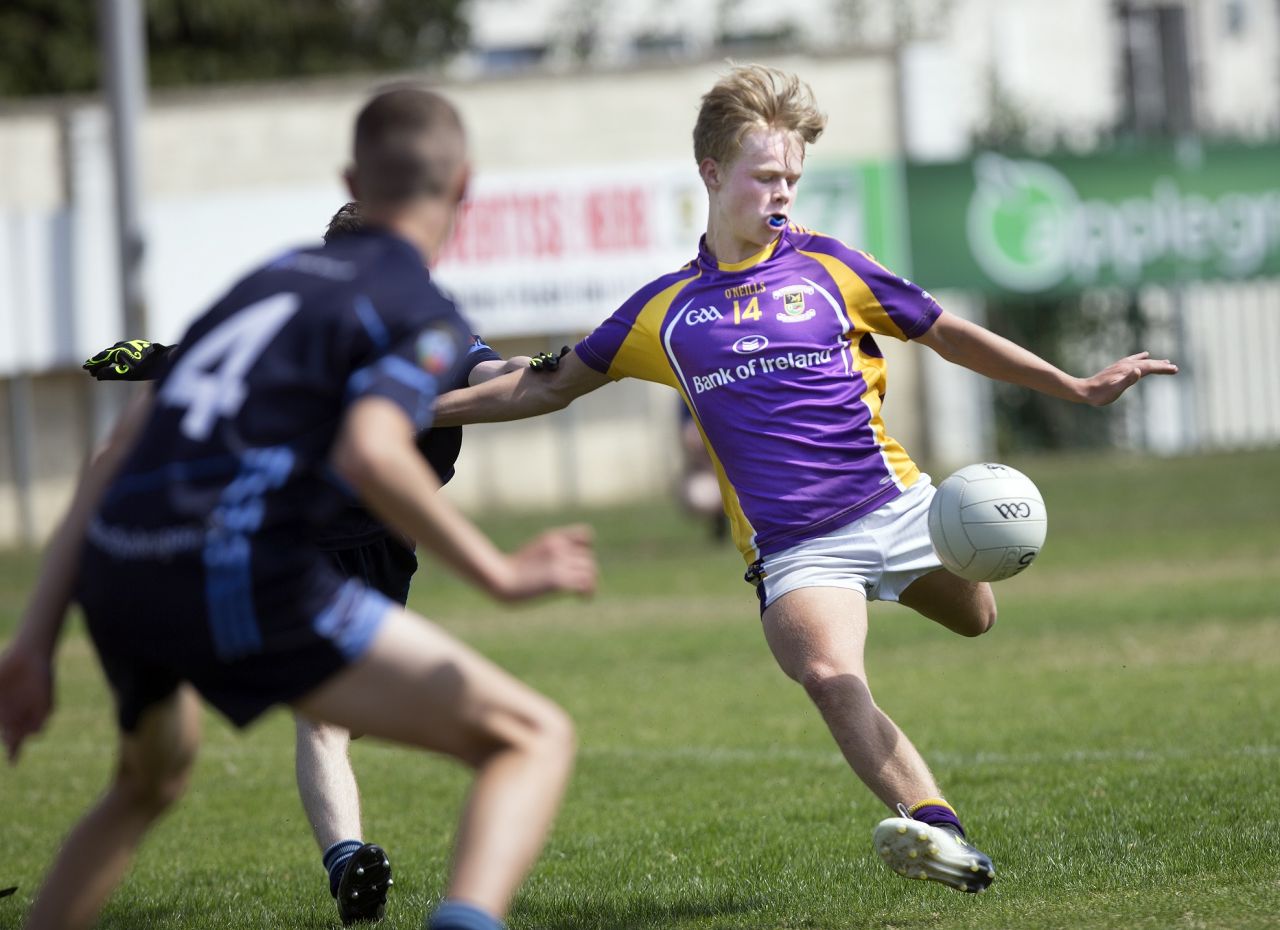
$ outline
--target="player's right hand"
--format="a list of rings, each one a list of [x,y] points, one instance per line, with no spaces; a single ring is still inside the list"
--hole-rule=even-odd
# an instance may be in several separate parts
[[[564,592],[587,596],[595,591],[598,572],[593,546],[593,530],[582,524],[549,529],[510,555],[510,575],[499,594],[504,600],[516,601],[556,592]]]
[[[1080,380],[1082,401],[1094,406],[1103,406],[1113,402],[1146,375],[1173,375],[1178,373],[1178,366],[1167,359],[1152,359],[1149,352],[1144,351],[1116,361],[1090,378]]]
[[[50,657],[24,647],[16,641],[0,656],[0,735],[3,739],[10,763],[16,763],[21,746],[27,737],[39,732],[53,709],[53,676]]]
[[[168,354],[169,346],[140,339],[120,341],[83,362],[82,368],[101,381],[112,380],[138,381],[153,380],[157,377],[160,361]]]

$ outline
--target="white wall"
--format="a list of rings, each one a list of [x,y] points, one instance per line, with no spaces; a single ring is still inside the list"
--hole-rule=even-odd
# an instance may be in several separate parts
[[[1008,106],[1024,113],[1048,143],[1056,135],[1088,146],[1103,128],[1114,122],[1121,106],[1114,29],[1107,2],[1075,2],[1068,6],[1023,0],[965,0],[954,5],[947,31],[908,43],[903,50],[903,81],[906,152],[920,160],[949,160],[967,155],[975,131],[987,125],[992,117],[993,84]]]
[[[46,107],[33,107],[0,111],[0,208],[8,211],[58,207],[65,199],[61,176],[60,135],[57,114]]]
[[[1273,0],[1215,0],[1191,5],[1193,92],[1199,120],[1211,129],[1234,132],[1256,137],[1276,134],[1280,127],[1280,5]]]

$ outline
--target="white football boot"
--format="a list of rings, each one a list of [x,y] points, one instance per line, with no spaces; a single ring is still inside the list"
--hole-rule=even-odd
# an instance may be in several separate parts
[[[889,868],[904,877],[938,882],[960,891],[978,894],[985,891],[995,877],[995,870],[990,858],[968,842],[963,836],[953,830],[935,826],[903,816],[888,818],[879,823],[873,833],[874,848]]]

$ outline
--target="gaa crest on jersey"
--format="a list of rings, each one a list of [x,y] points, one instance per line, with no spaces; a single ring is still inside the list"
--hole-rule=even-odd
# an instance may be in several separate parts
[[[815,291],[814,287],[809,285],[788,285],[773,292],[771,296],[775,299],[783,301],[783,310],[776,314],[776,319],[785,323],[796,323],[803,322],[815,316],[816,311],[806,306],[806,297],[812,295]]]
[[[458,353],[456,336],[451,329],[442,325],[425,328],[417,338],[416,351],[420,367],[431,375],[438,376],[448,372],[457,360]]]
[[[723,318],[721,312],[713,305],[688,310],[683,317],[687,326],[695,326],[707,323],[713,323]]]

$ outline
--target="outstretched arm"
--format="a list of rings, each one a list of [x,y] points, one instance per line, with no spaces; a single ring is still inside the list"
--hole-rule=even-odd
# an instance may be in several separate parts
[[[575,398],[592,391],[609,382],[609,378],[587,365],[571,351],[561,360],[557,369],[551,372],[537,371],[530,367],[499,377],[477,386],[447,393],[437,398],[433,426],[453,426],[479,422],[505,421],[525,418],[564,408]]]
[[[95,453],[84,472],[67,514],[53,535],[15,637],[0,659],[0,730],[11,761],[15,761],[24,739],[40,730],[52,710],[52,658],[72,598],[81,548],[89,522],[102,496],[131,448],[151,408],[151,393],[148,388],[131,402],[110,438]]]
[[[1152,359],[1144,352],[1120,359],[1089,378],[1072,377],[1026,349],[976,324],[944,311],[927,332],[916,340],[932,349],[945,359],[991,378],[1016,384],[1065,400],[1099,406],[1109,404],[1144,376],[1152,374],[1168,375],[1177,374],[1178,367],[1168,360]]]
[[[508,373],[518,372],[528,367],[531,360],[529,356],[517,355],[504,360],[490,360],[478,363],[471,371],[468,376],[468,386],[475,386],[489,381]]]

